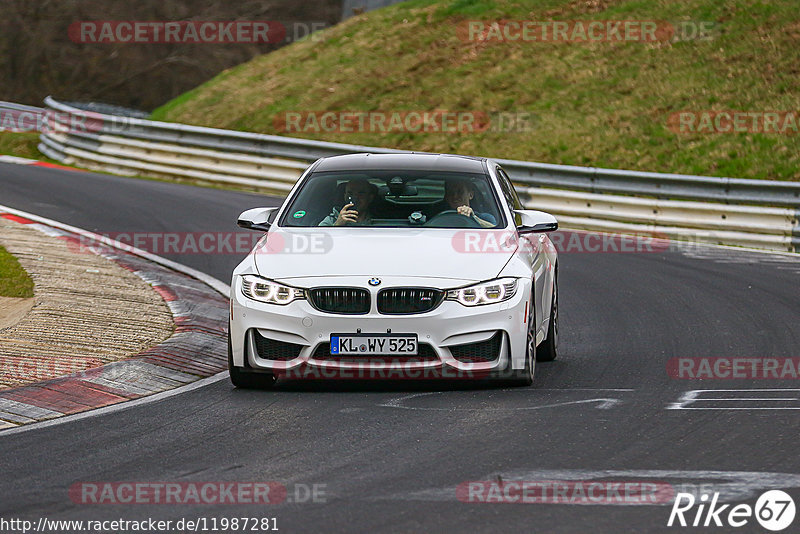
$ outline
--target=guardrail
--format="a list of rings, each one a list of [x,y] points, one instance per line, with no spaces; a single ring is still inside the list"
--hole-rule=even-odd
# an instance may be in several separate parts
[[[541,209],[556,214],[564,227],[616,233],[631,233],[788,251],[800,251],[800,183],[653,173],[526,162],[500,159],[500,163],[515,183],[527,207]],[[249,186],[272,192],[283,193],[290,189],[308,163],[321,157],[355,152],[396,153],[400,150],[250,133],[116,116],[84,111],[48,97],[47,130],[42,132],[40,150],[50,158],[66,163],[120,174],[195,179]]]
[[[13,103],[0,101],[0,131],[25,132],[38,131],[43,123],[46,110],[41,108]]]

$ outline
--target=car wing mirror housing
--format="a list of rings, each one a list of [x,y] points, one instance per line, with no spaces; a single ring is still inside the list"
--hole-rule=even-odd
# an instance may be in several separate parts
[[[279,208],[275,207],[262,207],[247,210],[241,213],[238,218],[237,223],[239,227],[247,229],[268,232],[271,225],[270,218]]]
[[[520,224],[517,225],[517,231],[520,235],[534,233],[542,233],[554,231],[558,229],[558,221],[554,216],[548,213],[534,210],[515,210],[514,212],[519,218]]]

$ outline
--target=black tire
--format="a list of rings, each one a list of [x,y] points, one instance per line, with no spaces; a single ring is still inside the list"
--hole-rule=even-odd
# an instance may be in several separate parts
[[[517,387],[527,387],[532,386],[535,372],[535,365],[537,358],[537,349],[535,339],[535,331],[533,327],[535,317],[533,301],[529,307],[528,324],[525,365],[523,369],[513,369],[510,353],[508,362],[503,372],[504,381],[510,386]]]
[[[536,357],[537,361],[548,362],[553,361],[557,358],[558,336],[558,280],[557,269],[554,281],[552,307],[550,317],[547,336],[540,345],[536,353]]]
[[[276,377],[272,373],[258,372],[249,372],[243,368],[234,366],[232,356],[232,345],[230,331],[228,333],[228,366],[231,383],[237,388],[250,389],[264,389],[271,388],[276,381]]]

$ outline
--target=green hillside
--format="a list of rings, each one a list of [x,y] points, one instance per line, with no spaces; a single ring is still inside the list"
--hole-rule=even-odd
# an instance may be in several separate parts
[[[701,119],[704,111],[800,112],[800,27],[796,0],[523,0],[515,1],[466,0],[444,1],[414,0],[352,18],[322,33],[319,39],[298,42],[227,71],[153,112],[156,119],[241,130],[286,135],[282,125],[288,113],[315,111],[369,111],[379,113],[418,111],[473,111],[497,117],[496,113],[528,114],[528,125],[520,131],[411,132],[407,131],[321,132],[304,131],[288,135],[367,145],[480,155],[555,163],[722,176],[800,180],[800,135],[796,123],[781,115],[779,132],[711,133],[707,130],[679,133],[668,124],[671,114],[688,110]],[[470,39],[466,30],[470,21],[566,21],[572,29],[577,21],[658,21],[658,40],[595,42],[557,41]],[[691,34],[700,27],[706,30],[701,40]]]

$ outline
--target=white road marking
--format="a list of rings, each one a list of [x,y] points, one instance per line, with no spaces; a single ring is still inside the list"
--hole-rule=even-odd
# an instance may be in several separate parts
[[[698,401],[712,401],[716,402],[737,401],[797,401],[799,398],[713,398],[709,399],[698,399]]]
[[[668,405],[665,409],[672,410],[800,410],[800,403],[796,406],[757,406],[753,407],[743,406],[691,406],[698,403],[759,402],[767,403],[778,402],[795,402],[800,401],[799,397],[767,397],[763,396],[753,397],[747,397],[748,394],[771,393],[799,393],[800,389],[792,388],[775,388],[773,389],[721,389],[691,390],[682,394],[677,401]],[[714,396],[722,393],[734,393],[742,395],[737,397]],[[711,396],[703,396],[707,393]]]
[[[29,165],[36,163],[39,161],[31,159],[8,155],[2,155],[0,158],[0,162],[3,163]]]
[[[723,264],[744,264],[767,263],[793,265],[800,268],[800,254],[795,252],[768,250],[732,246],[708,244],[684,247],[680,246],[676,248],[683,256],[695,259],[708,260]]]
[[[686,470],[621,470],[615,469],[603,470],[567,469],[560,470],[538,469],[518,469],[516,470],[490,473],[471,480],[495,481],[600,481],[651,482],[669,483],[675,491],[694,494],[719,492],[721,502],[735,502],[753,498],[768,489],[800,488],[800,474],[786,473],[740,471]],[[458,501],[456,489],[459,484],[466,481],[455,481],[451,487],[434,488],[375,497],[374,500],[432,501]],[[671,504],[671,500],[664,502],[640,503],[612,502],[583,502],[579,505],[641,506],[646,505],[666,506]]]
[[[618,398],[596,398],[566,401],[558,402],[535,406],[497,407],[480,406],[475,408],[465,407],[422,407],[406,406],[405,402],[412,399],[437,395],[443,395],[450,392],[441,391],[417,393],[394,398],[384,403],[378,404],[379,407],[421,411],[509,411],[536,410],[571,405],[591,403],[598,403],[595,409],[609,409],[623,402]],[[561,392],[578,391],[634,391],[629,389],[577,389],[561,389],[539,390],[535,391],[557,391]],[[506,390],[503,394],[517,391],[523,392],[525,390]]]

